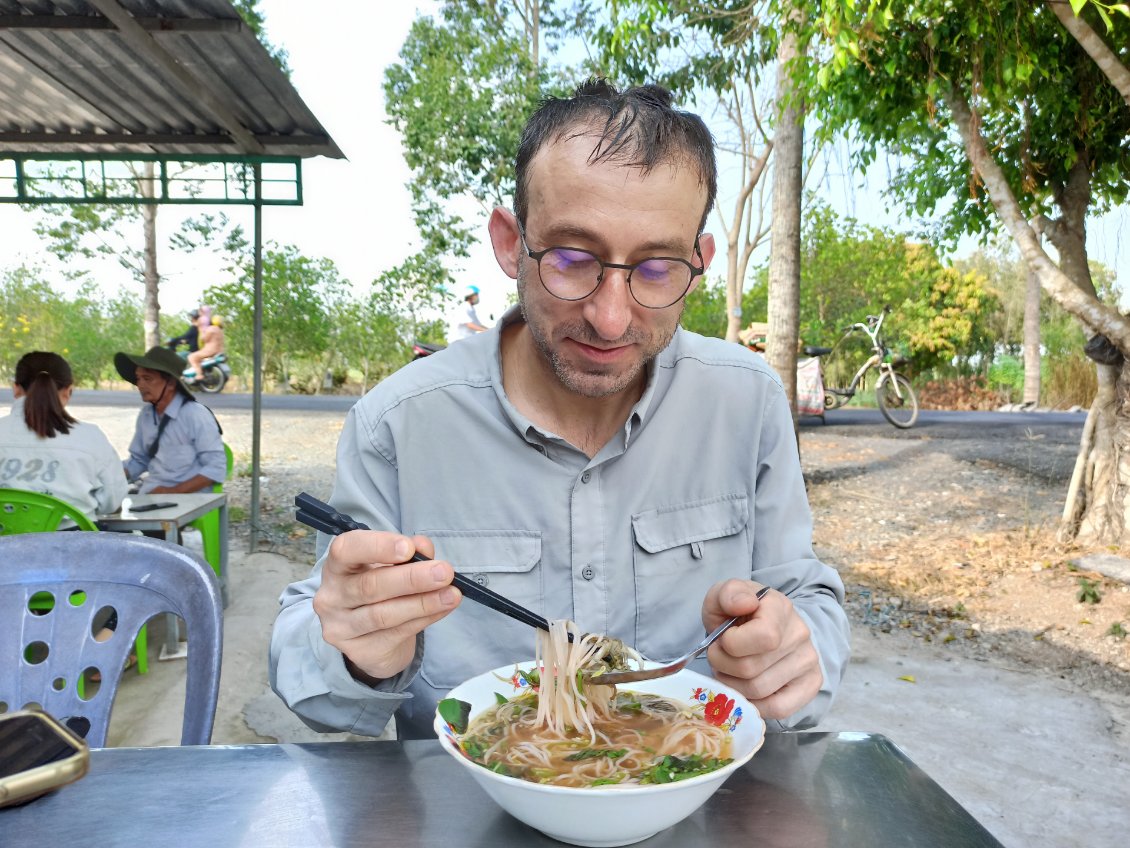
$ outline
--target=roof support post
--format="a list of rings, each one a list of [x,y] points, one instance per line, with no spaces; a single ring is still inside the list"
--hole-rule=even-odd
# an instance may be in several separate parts
[[[263,304],[262,287],[263,283],[262,252],[262,166],[258,162],[253,165],[255,194],[254,215],[254,243],[253,368],[251,502],[249,552],[255,552],[258,547],[258,537],[260,526],[260,500],[261,406],[263,365],[262,360],[262,318]]]

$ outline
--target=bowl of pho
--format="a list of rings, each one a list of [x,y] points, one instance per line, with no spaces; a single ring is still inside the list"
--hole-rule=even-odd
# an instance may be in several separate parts
[[[749,761],[764,741],[765,726],[757,711],[744,697],[710,677],[685,669],[671,676],[614,687],[582,683],[580,674],[625,666],[626,657],[640,658],[617,641],[581,633],[571,622],[553,621],[549,635],[540,632],[534,660],[483,673],[454,688],[438,705],[434,725],[443,747],[503,809],[526,824],[559,841],[584,846],[618,846],[638,842],[681,821],[700,807],[734,771]]]

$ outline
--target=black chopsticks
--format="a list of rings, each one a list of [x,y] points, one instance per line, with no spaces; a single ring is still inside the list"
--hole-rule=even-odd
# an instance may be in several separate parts
[[[330,535],[336,535],[353,530],[371,529],[347,515],[336,511],[330,506],[303,492],[295,497],[296,520],[314,529]],[[523,623],[549,631],[548,621],[544,618],[456,572],[452,583],[467,597]],[[428,561],[428,557],[416,553],[411,561]]]

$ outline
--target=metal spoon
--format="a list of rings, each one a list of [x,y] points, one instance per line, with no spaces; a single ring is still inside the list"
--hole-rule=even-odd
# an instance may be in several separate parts
[[[733,617],[724,622],[708,635],[691,651],[673,662],[656,667],[631,671],[622,671],[608,672],[592,676],[583,674],[582,680],[585,684],[604,685],[615,685],[659,678],[671,675],[683,669],[693,660],[705,652],[712,643],[734,624],[738,621],[740,617]],[[756,597],[760,600],[770,591],[771,587],[765,585],[757,593]]]

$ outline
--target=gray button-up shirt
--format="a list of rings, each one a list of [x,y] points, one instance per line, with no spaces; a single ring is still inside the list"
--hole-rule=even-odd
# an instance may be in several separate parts
[[[157,452],[151,459],[148,452],[157,437],[160,419],[153,404],[145,404],[138,414],[134,435],[129,448],[129,458],[123,463],[127,477],[133,481],[147,471],[139,491],[145,493],[159,486],[174,486],[200,474],[216,482],[225,481],[227,465],[219,426],[211,411],[201,403],[184,397],[179,390],[163,413],[170,419],[161,434]]]
[[[810,628],[824,671],[824,688],[813,702],[776,728],[812,726],[827,709],[848,661],[849,647],[842,581],[812,553],[810,517],[788,403],[778,379],[761,357],[735,344],[680,330],[650,368],[647,388],[620,432],[593,458],[519,414],[503,390],[499,346],[501,326],[521,319],[514,308],[494,328],[399,370],[361,399],[349,414],[339,442],[332,505],[371,527],[429,536],[439,557],[479,582],[548,618],[572,618],[583,630],[616,636],[654,660],[672,659],[702,638],[701,605],[708,588],[725,578],[753,578],[788,595]],[[311,727],[377,735],[395,711],[400,738],[430,737],[435,702],[451,688],[474,674],[533,657],[535,633],[529,628],[469,600],[419,637],[414,661],[406,671],[373,689],[351,678],[338,651],[325,643],[312,603],[328,538],[319,537],[319,562],[309,578],[285,589],[271,644],[271,678],[274,689]]]

